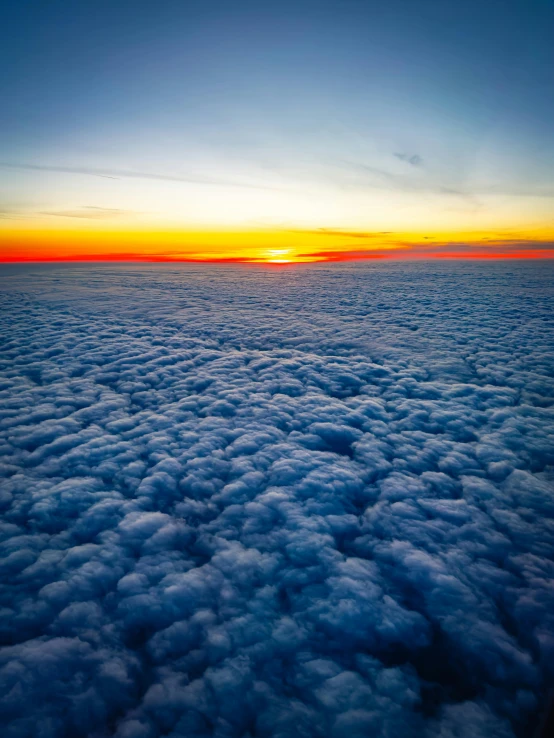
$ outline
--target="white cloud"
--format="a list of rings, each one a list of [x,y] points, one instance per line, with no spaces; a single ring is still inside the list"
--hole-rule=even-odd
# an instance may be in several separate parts
[[[7,271],[3,286],[12,319],[2,327],[6,339],[0,410],[2,493],[1,553],[2,587],[0,703],[7,738],[37,735],[52,738],[108,733],[124,738],[171,736],[454,736],[520,736],[534,718],[552,674],[554,638],[552,465],[551,282],[542,265],[440,265],[429,263],[298,268],[276,272],[250,267],[46,267]]]

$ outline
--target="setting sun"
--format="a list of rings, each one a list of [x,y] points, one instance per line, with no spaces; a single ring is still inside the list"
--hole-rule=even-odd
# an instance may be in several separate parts
[[[271,263],[281,264],[286,263],[290,263],[293,259],[289,258],[290,254],[290,249],[269,249],[267,255],[266,262]]]

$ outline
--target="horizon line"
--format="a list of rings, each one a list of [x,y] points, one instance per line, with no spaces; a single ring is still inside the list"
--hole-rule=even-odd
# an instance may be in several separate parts
[[[61,263],[154,263],[177,264],[220,264],[224,265],[245,264],[268,266],[288,266],[300,264],[311,264],[389,260],[394,261],[475,260],[479,261],[510,260],[554,260],[554,250],[531,250],[495,253],[475,253],[470,251],[450,252],[409,252],[403,251],[401,255],[397,252],[389,254],[345,254],[344,256],[332,253],[327,257],[319,255],[315,258],[308,254],[289,259],[274,259],[250,257],[230,257],[198,258],[188,257],[176,258],[152,255],[127,254],[75,255],[66,256],[0,257],[0,264]]]

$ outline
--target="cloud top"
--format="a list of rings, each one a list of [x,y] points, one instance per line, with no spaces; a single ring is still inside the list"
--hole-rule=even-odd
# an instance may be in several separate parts
[[[3,323],[4,354],[1,366],[1,505],[0,718],[6,738],[62,738],[109,735],[121,738],[345,736],[520,737],[534,724],[554,675],[553,554],[552,276],[544,264],[380,263],[305,267],[284,271],[202,265],[5,267],[0,277],[2,300],[12,319]]]

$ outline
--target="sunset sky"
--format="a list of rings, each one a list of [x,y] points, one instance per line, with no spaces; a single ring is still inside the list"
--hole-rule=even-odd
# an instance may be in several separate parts
[[[0,19],[0,738],[529,738],[554,720],[554,291],[554,0],[7,0]]]
[[[0,258],[4,260],[65,259],[219,259],[282,262],[326,259],[441,256],[550,256],[554,255],[554,5],[547,0],[443,0],[230,2],[62,1],[11,3],[4,12],[0,33],[2,112],[0,119]]]

